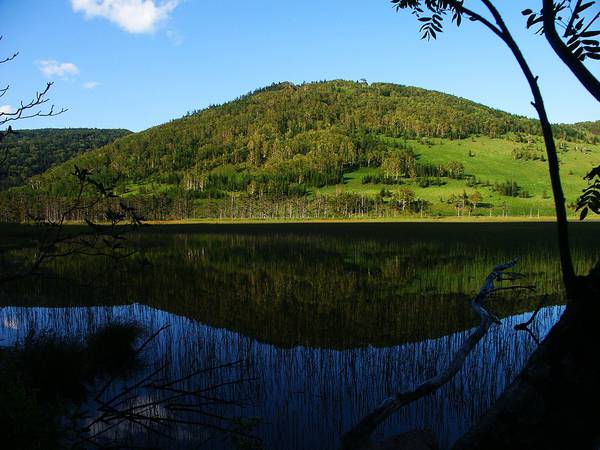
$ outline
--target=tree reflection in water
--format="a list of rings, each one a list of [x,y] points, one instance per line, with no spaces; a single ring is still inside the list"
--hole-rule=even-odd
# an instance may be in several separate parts
[[[5,304],[14,305],[1,310],[2,337],[9,342],[24,334],[29,327],[58,329],[65,333],[85,333],[102,323],[117,318],[136,319],[152,330],[171,324],[148,349],[147,360],[156,364],[169,359],[174,377],[200,368],[238,361],[244,362],[229,375],[257,379],[241,386],[224,386],[223,396],[243,401],[245,407],[230,405],[226,408],[227,417],[240,417],[239,429],[254,431],[267,449],[335,449],[342,433],[387,396],[423,380],[445,366],[454,351],[477,321],[468,304],[492,266],[519,256],[519,270],[528,275],[527,284],[537,285],[537,292],[500,295],[486,303],[490,310],[504,320],[480,342],[457,377],[439,392],[397,413],[380,431],[383,435],[421,427],[431,428],[446,447],[479,416],[518,371],[536,344],[527,334],[514,332],[513,325],[525,321],[543,294],[548,297],[548,305],[560,305],[563,297],[558,269],[552,224],[384,224],[380,225],[276,226],[239,227],[229,232],[155,232],[145,233],[130,242],[142,252],[117,271],[99,260],[71,258],[58,261],[51,269],[57,276],[89,282],[81,285],[49,277],[5,288]],[[579,224],[575,229],[573,254],[577,268],[589,267],[596,261],[600,240],[596,224]],[[548,306],[536,320],[534,330],[541,338],[559,316],[561,306]],[[177,427],[181,443],[198,443],[208,436],[200,427]],[[219,384],[223,375],[211,371],[201,383]],[[210,443],[210,448],[232,448],[233,442]],[[23,257],[28,250],[15,250],[15,257]],[[155,442],[156,436],[137,436]]]

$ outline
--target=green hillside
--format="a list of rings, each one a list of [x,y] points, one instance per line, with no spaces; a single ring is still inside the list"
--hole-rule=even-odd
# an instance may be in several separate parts
[[[414,191],[415,197],[430,202],[433,213],[452,214],[502,215],[503,210],[506,215],[553,215],[553,206],[549,177],[541,137],[527,136],[532,142],[527,144],[520,143],[511,136],[496,138],[481,136],[463,140],[433,139],[411,142],[420,162],[443,166],[451,161],[460,161],[464,166],[465,179],[442,179],[444,185],[422,187],[418,181],[405,183]],[[600,164],[600,145],[581,142],[564,142],[560,144],[560,159],[561,175],[567,203],[572,204],[586,184],[583,180],[584,175],[594,166]],[[391,189],[381,184],[363,184],[362,180],[370,173],[375,173],[381,169],[362,168],[345,175],[344,191],[376,195],[383,189]],[[476,191],[481,195],[482,201],[476,207],[471,200],[465,211],[461,210],[461,194],[465,193],[471,199]],[[517,182],[518,190],[515,195],[503,195],[499,185],[508,181]],[[515,158],[525,148],[534,148],[537,159]],[[336,191],[334,186],[318,190],[324,194]]]
[[[121,129],[94,129],[73,128],[69,129],[50,129],[18,130],[7,135],[0,143],[0,159],[5,162],[0,170],[0,189],[20,185],[28,178],[34,175],[41,174],[52,166],[66,161],[81,153],[101,147],[110,143],[115,139],[132,132]]]
[[[157,219],[199,217],[230,218],[376,217],[416,213],[423,215],[550,215],[552,208],[543,144],[537,121],[496,110],[464,99],[434,91],[391,84],[333,81],[298,85],[283,83],[261,89],[228,103],[199,111],[148,130],[119,138],[109,145],[80,155],[29,181],[25,187],[3,194],[6,220],[20,220],[24,215],[13,206],[19,202],[32,210],[74,193],[74,179],[68,175],[74,166],[94,168],[95,175],[107,185],[112,185],[147,217]],[[554,126],[560,152],[561,166],[568,202],[573,202],[585,184],[581,177],[600,160],[600,140],[595,123]]]
[[[596,121],[594,121],[582,122],[576,123],[575,126],[583,130],[591,133],[594,135],[600,135],[600,120]]]

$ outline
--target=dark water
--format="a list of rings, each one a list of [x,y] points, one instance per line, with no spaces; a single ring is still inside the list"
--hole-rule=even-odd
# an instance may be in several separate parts
[[[560,315],[562,295],[551,225],[416,225],[370,226],[303,228],[248,228],[225,233],[150,233],[130,242],[142,252],[118,269],[99,260],[73,259],[58,261],[52,270],[65,278],[94,281],[95,288],[48,280],[16,286],[2,294],[9,306],[0,309],[0,337],[6,345],[25,335],[30,327],[55,329],[64,334],[86,333],[105,322],[136,319],[152,330],[171,325],[146,348],[147,370],[166,360],[175,377],[195,370],[240,361],[233,369],[208,371],[199,382],[208,387],[228,380],[247,379],[251,381],[223,386],[218,392],[223,397],[239,399],[244,405],[218,407],[218,412],[234,418],[260,440],[259,449],[335,449],[343,432],[388,395],[414,385],[441,370],[477,322],[468,302],[492,267],[519,255],[518,269],[529,276],[525,283],[538,286],[535,294],[508,294],[491,300],[488,307],[503,319],[478,345],[457,377],[434,395],[408,406],[380,429],[380,436],[416,428],[431,428],[446,448],[482,414],[519,370],[537,345],[527,334],[514,332],[514,325],[527,319],[542,295],[547,295],[549,303],[537,320],[533,331],[542,338]],[[580,273],[598,260],[600,228],[594,224],[574,230],[574,256]],[[180,445],[194,448],[213,434],[195,425],[172,431]],[[210,448],[249,448],[216,435],[206,445]],[[120,428],[120,435],[132,434],[140,430]]]

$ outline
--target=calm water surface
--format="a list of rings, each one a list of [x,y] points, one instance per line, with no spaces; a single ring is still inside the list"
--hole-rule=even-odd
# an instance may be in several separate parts
[[[343,432],[388,395],[415,385],[443,368],[477,322],[468,304],[492,266],[520,256],[518,269],[528,275],[527,283],[538,286],[536,294],[512,294],[490,300],[490,309],[503,318],[502,325],[495,326],[474,351],[457,377],[434,395],[408,406],[380,429],[380,437],[415,428],[431,428],[446,448],[473,423],[515,376],[537,344],[527,334],[514,332],[514,325],[527,319],[542,295],[547,295],[549,306],[543,309],[533,331],[542,338],[560,315],[562,298],[551,225],[438,226],[397,225],[306,229],[264,229],[236,230],[225,233],[156,233],[132,241],[141,254],[117,269],[99,261],[86,259],[58,261],[52,271],[70,279],[94,280],[95,288],[62,284],[51,279],[14,287],[2,294],[9,306],[0,309],[0,337],[6,345],[23,337],[31,327],[84,335],[105,322],[135,319],[153,331],[166,324],[170,325],[146,350],[147,369],[168,360],[174,376],[235,361],[244,362],[231,369],[208,372],[200,382],[209,385],[240,378],[253,381],[221,387],[220,396],[239,399],[244,405],[219,408],[220,412],[247,424],[264,449],[335,449]],[[582,273],[598,259],[599,227],[576,228],[574,251],[577,266]],[[182,447],[195,448],[212,435],[196,426],[174,432]],[[233,443],[216,436],[206,444],[210,448],[237,448]]]

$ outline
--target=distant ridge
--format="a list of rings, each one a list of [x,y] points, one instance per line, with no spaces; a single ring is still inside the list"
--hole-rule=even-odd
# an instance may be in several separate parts
[[[43,172],[52,166],[66,161],[84,152],[98,148],[111,143],[114,139],[132,133],[128,130],[120,129],[73,128],[56,129],[49,128],[41,129],[26,129],[16,130],[5,138],[0,145],[0,155],[8,154],[8,158],[4,165],[6,170],[0,170],[0,189],[21,184],[25,179]]]

